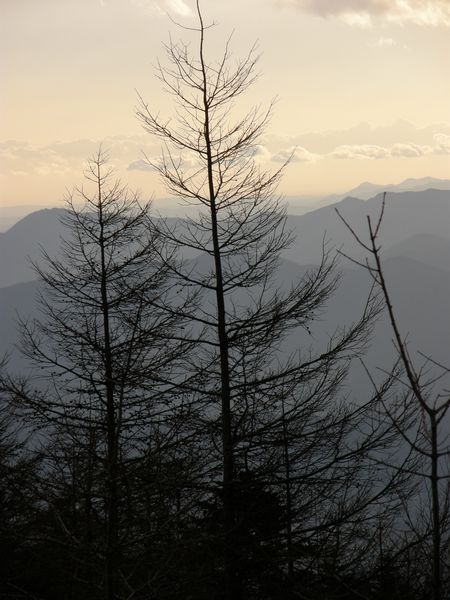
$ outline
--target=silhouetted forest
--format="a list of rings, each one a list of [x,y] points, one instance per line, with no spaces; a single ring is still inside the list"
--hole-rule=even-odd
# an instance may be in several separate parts
[[[437,373],[448,374],[448,368],[426,355],[419,366],[411,358],[405,333],[400,330],[380,257],[379,233],[383,226],[384,202],[378,220],[368,219],[368,232],[344,223],[364,253],[346,258],[365,268],[373,284],[362,311],[348,324],[336,323],[318,345],[314,328],[340,284],[337,256],[320,238],[321,260],[295,281],[279,282],[280,253],[292,244],[284,205],[276,190],[283,171],[263,172],[257,162],[255,148],[270,119],[273,106],[236,117],[234,105],[255,79],[256,51],[236,61],[228,45],[218,61],[209,61],[204,43],[209,30],[198,8],[197,46],[171,41],[157,75],[175,104],[172,120],[165,119],[141,97],[137,115],[145,130],[163,140],[165,150],[158,162],[148,161],[159,173],[169,193],[193,207],[182,226],[174,220],[154,217],[149,204],[115,178],[103,149],[90,159],[84,184],[67,197],[63,244],[57,258],[47,255],[35,267],[41,280],[38,317],[20,320],[21,350],[28,367],[20,374],[12,372],[5,356],[0,373],[1,409],[0,432],[0,598],[50,600],[289,600],[444,600],[450,592],[449,562],[448,421],[449,396]],[[391,369],[376,374],[367,369],[367,395],[351,400],[344,385],[354,363],[363,364],[373,326],[383,311],[387,314],[397,358]]]

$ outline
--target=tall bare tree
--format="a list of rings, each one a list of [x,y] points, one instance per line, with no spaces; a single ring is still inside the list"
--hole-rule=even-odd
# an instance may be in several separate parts
[[[178,424],[184,409],[182,393],[177,392],[176,409],[170,383],[179,377],[179,357],[191,346],[179,337],[176,342],[169,338],[176,318],[156,308],[159,302],[167,303],[172,291],[167,255],[165,266],[158,258],[162,253],[162,240],[149,225],[148,205],[141,205],[138,197],[112,178],[112,171],[107,166],[107,155],[100,150],[89,162],[86,173],[87,187],[78,188],[67,200],[68,210],[64,218],[66,234],[57,260],[45,256],[44,265],[35,267],[43,283],[39,299],[41,314],[37,319],[22,323],[22,349],[35,368],[34,375],[21,378],[2,376],[1,386],[11,397],[21,416],[43,426],[44,436],[61,440],[63,444],[47,444],[46,456],[48,473],[54,468],[54,480],[47,483],[47,490],[54,490],[57,481],[63,481],[73,500],[74,512],[68,522],[57,508],[58,493],[53,494],[57,520],[72,545],[86,549],[77,556],[86,566],[82,573],[95,571],[93,564],[105,565],[103,576],[96,572],[90,593],[99,588],[106,600],[121,598],[120,590],[129,585],[127,573],[122,569],[125,544],[130,555],[129,529],[133,520],[127,507],[133,504],[132,484],[139,465],[153,453],[153,461],[160,460],[165,447],[170,448],[172,435],[181,436]],[[71,526],[72,516],[77,522],[84,518],[82,530],[74,531]],[[47,502],[53,497],[49,491]]]
[[[271,451],[270,441],[287,439],[289,428],[299,434],[301,419],[314,404],[330,409],[349,362],[364,347],[369,322],[377,311],[376,302],[370,300],[358,321],[336,333],[324,349],[313,351],[306,340],[290,355],[281,349],[301,331],[307,331],[335,289],[339,279],[333,259],[324,251],[322,263],[294,281],[277,281],[280,253],[292,240],[286,225],[285,209],[276,189],[285,165],[273,173],[262,170],[257,161],[257,144],[269,121],[273,104],[265,112],[255,108],[242,117],[234,117],[234,104],[255,80],[257,58],[254,47],[243,60],[234,60],[228,41],[221,57],[216,61],[207,59],[206,38],[211,26],[206,25],[197,0],[198,26],[189,28],[196,38],[195,51],[188,43],[170,41],[165,47],[169,64],[158,66],[157,76],[174,100],[176,111],[173,119],[163,117],[141,98],[137,116],[148,132],[162,139],[164,147],[160,161],[149,161],[159,173],[168,191],[194,208],[181,227],[162,221],[157,224],[157,231],[180,256],[179,262],[169,268],[181,291],[198,290],[202,298],[201,303],[187,313],[166,305],[167,312],[189,318],[197,352],[191,369],[190,390],[204,401],[203,425],[211,436],[211,456],[221,463],[221,487],[219,495],[223,503],[223,530],[221,534],[225,585],[222,593],[235,600],[244,596],[239,550],[243,521],[239,506],[243,473],[252,474],[267,483],[284,464],[284,480],[289,479],[289,461],[284,453]],[[182,261],[182,255],[185,248],[198,252],[196,260]],[[289,485],[281,484],[291,504]],[[335,426],[336,443],[340,425],[337,419]],[[220,457],[216,452],[220,434]],[[318,418],[316,435],[321,435]],[[288,546],[292,537],[288,530]]]

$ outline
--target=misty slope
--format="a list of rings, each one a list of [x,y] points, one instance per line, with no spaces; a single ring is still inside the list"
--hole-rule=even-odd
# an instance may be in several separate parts
[[[63,229],[59,220],[65,210],[56,208],[54,209],[46,209],[32,213],[21,220],[6,232],[0,233],[0,287],[8,286],[17,283],[33,280],[36,276],[29,263],[28,258],[37,259],[40,254],[39,246],[43,246],[51,256],[56,254],[59,246],[60,238]]]
[[[388,195],[382,231],[383,256],[387,278],[401,329],[408,337],[412,354],[417,357],[418,350],[447,364],[450,343],[450,278],[448,273],[450,262],[450,192],[429,190],[425,192],[410,192]],[[27,263],[27,254],[36,259],[41,243],[51,254],[56,253],[62,229],[59,218],[63,212],[62,208],[39,211],[23,219],[7,232],[0,235],[0,289],[0,353],[11,350],[17,338],[14,324],[16,311],[24,317],[35,314],[34,295],[39,283],[31,280],[34,275]],[[287,287],[308,269],[307,264],[317,264],[320,258],[321,241],[325,235],[352,256],[361,256],[350,234],[335,213],[336,206],[358,232],[364,234],[366,230],[366,214],[378,215],[381,196],[366,201],[350,198],[301,216],[289,216],[288,225],[298,237],[281,262],[276,281],[280,287]],[[370,285],[367,273],[342,259],[343,275],[341,285],[321,319],[312,325],[312,336],[300,330],[290,336],[285,351],[293,351],[300,347],[307,351],[309,345],[322,345],[336,329],[349,324],[361,314]],[[385,318],[381,318],[375,327],[373,343],[367,354],[367,363],[373,371],[378,367],[388,368],[394,357],[390,332]],[[368,393],[368,381],[361,369],[353,369],[350,386],[355,395]],[[210,258],[202,256],[194,260],[198,273],[209,270]],[[15,369],[23,368],[23,362],[12,356]],[[168,219],[169,224],[176,225],[181,222],[176,219]],[[28,279],[28,283],[14,284]]]
[[[25,319],[37,315],[37,308],[35,298],[40,285],[38,281],[32,281],[24,283],[16,284],[9,287],[0,288],[0,357],[7,352],[11,355],[11,365],[14,371],[19,371],[27,362],[21,357],[14,344],[18,343],[20,337],[18,331],[17,320],[19,315]]]
[[[318,262],[320,257],[320,241],[324,238],[329,241],[329,246],[341,249],[352,256],[361,256],[361,251],[348,230],[338,217],[334,209],[338,209],[341,214],[364,240],[367,230],[367,215],[377,218],[381,207],[382,195],[378,195],[365,202],[355,198],[347,198],[337,203],[300,216],[290,216],[288,223],[297,236],[295,242],[286,254],[288,258],[302,264]],[[428,190],[424,192],[406,192],[387,195],[385,214],[380,239],[384,249],[417,234],[429,234],[450,239],[450,191]]]
[[[397,258],[386,261],[386,274],[391,287],[393,304],[402,335],[406,341],[410,355],[417,370],[423,369],[423,381],[428,381],[435,375],[443,376],[443,370],[428,360],[433,360],[450,369],[449,349],[450,345],[450,278],[447,272],[425,266],[411,260]],[[376,328],[374,334],[374,341],[368,353],[368,364],[377,369],[376,374],[381,375],[380,368],[388,368],[397,355],[392,342],[392,331],[385,315]],[[367,384],[367,377],[361,373],[352,377],[353,390],[364,389]],[[450,370],[439,380],[433,390],[440,392],[450,387]]]
[[[61,223],[60,218],[66,213],[65,209],[54,208],[37,211],[28,215],[19,221],[8,231],[0,234],[0,288],[36,279],[36,275],[31,267],[29,259],[38,262],[41,256],[41,246],[45,249],[51,257],[57,256],[61,237],[67,237],[67,232]],[[171,227],[182,224],[181,219],[170,218],[165,219]],[[190,258],[199,253],[189,249],[185,252],[186,258]]]
[[[450,239],[450,191],[429,190],[420,192],[407,192],[395,194],[388,194],[385,217],[383,224],[381,239],[384,251],[418,235],[438,236],[444,240],[441,245],[435,239],[429,249],[424,241],[416,240],[392,250],[387,256],[404,256],[416,259],[431,264],[442,267],[445,262],[446,244]],[[350,197],[339,202],[302,215],[289,215],[287,225],[297,237],[291,248],[285,252],[284,257],[299,264],[316,264],[320,261],[322,239],[327,238],[330,247],[340,247],[352,256],[361,256],[351,235],[336,215],[335,208],[362,234],[367,230],[366,215],[377,216],[381,205],[381,195],[366,201]],[[35,259],[39,256],[39,244],[44,245],[51,255],[57,251],[62,228],[58,220],[64,209],[52,209],[35,212],[23,219],[6,233],[0,233],[0,287],[34,279],[34,275],[27,261],[27,255]],[[169,224],[174,225],[182,221],[172,218],[167,220]],[[193,258],[195,251],[186,253],[186,258]],[[438,256],[442,251],[444,258]]]
[[[17,206],[4,206],[0,207],[0,232],[4,232],[11,228],[16,223],[30,214],[46,208],[52,208],[49,206],[27,205],[21,205]]]
[[[450,270],[450,240],[440,236],[429,234],[416,234],[388,248],[383,254],[385,258],[400,257],[408,257],[433,267],[448,271]]]
[[[419,351],[432,357],[449,365],[448,350],[450,343],[450,278],[447,272],[405,257],[396,257],[383,260],[385,277],[389,288],[394,309],[402,335],[407,339],[412,358],[421,362]],[[335,305],[330,311],[330,316],[338,322],[351,318],[357,298],[363,295],[369,285],[368,274],[360,268],[346,271],[340,288],[334,299]],[[373,343],[368,353],[369,363],[375,367],[388,367],[395,354],[392,344],[392,334],[387,321],[387,315],[383,315],[374,329]]]
[[[450,366],[449,354],[450,340],[450,278],[447,272],[404,257],[397,257],[384,260],[384,270],[401,333],[407,340],[410,353],[417,366],[423,365],[424,360],[420,352],[443,364]],[[368,273],[363,268],[344,268],[339,288],[329,302],[326,310],[320,319],[311,328],[312,336],[300,330],[294,338],[290,337],[288,351],[293,351],[299,347],[306,348],[310,345],[323,345],[335,330],[350,324],[362,314],[371,283]],[[381,369],[389,370],[395,360],[396,354],[392,341],[392,332],[385,311],[375,324],[364,361],[375,379],[382,379]],[[363,367],[356,362],[353,366],[347,388],[356,399],[369,393],[371,386]],[[447,388],[450,383],[450,377],[446,377]],[[436,372],[432,366],[430,370]]]
[[[392,294],[392,298],[402,334],[407,337],[412,357],[420,364],[424,361],[418,354],[418,350],[448,365],[448,349],[450,345],[450,278],[447,272],[407,258],[398,257],[385,260],[385,275]],[[334,331],[349,324],[361,315],[370,286],[368,274],[363,269],[344,268],[340,287],[330,301],[322,317],[311,325],[311,335],[302,330],[297,330],[290,335],[284,349],[286,353],[301,350],[307,354],[309,347],[323,348]],[[16,310],[25,318],[37,312],[33,299],[39,282],[29,282],[0,289],[0,313],[3,317],[0,321],[0,354],[11,349],[17,338],[14,321]],[[391,341],[392,335],[384,314],[376,324],[365,361],[373,374],[380,376],[379,368],[389,369],[393,362],[395,354]],[[356,364],[346,387],[356,399],[366,397],[370,390],[370,385],[363,369]],[[289,287],[291,283],[304,274],[308,268],[289,261],[282,261],[277,278],[280,287]],[[14,353],[11,364],[14,370],[21,370],[25,364]],[[205,258],[199,261],[198,272],[204,271],[209,261]]]
[[[450,190],[450,179],[441,179],[430,177],[422,178],[409,178],[398,184],[389,184],[383,185],[364,182],[352,189],[343,193],[323,196],[305,195],[286,196],[289,208],[292,213],[297,215],[306,213],[321,207],[336,203],[347,197],[353,197],[363,200],[367,200],[380,193],[384,192],[423,191],[431,189],[442,190]],[[0,206],[0,232],[5,232],[21,219],[34,212],[44,209],[57,208],[48,204],[42,206],[34,205]],[[169,218],[176,218],[182,208],[170,204],[173,199],[158,197],[152,201],[154,209]]]

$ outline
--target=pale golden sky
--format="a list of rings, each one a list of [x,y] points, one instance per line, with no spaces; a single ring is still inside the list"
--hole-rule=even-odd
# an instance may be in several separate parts
[[[367,180],[380,184],[401,182],[404,178],[430,176],[450,179],[450,0],[202,0],[205,17],[218,23],[208,34],[207,46],[209,55],[216,58],[232,29],[234,54],[242,55],[256,39],[262,54],[259,65],[261,77],[243,100],[243,110],[253,104],[265,104],[276,95],[279,99],[275,113],[257,154],[264,166],[274,168],[295,148],[294,159],[286,171],[280,191],[291,196],[343,192]],[[2,90],[0,94],[0,206],[23,204],[59,204],[66,190],[82,180],[83,163],[102,141],[123,180],[142,190],[144,197],[165,195],[153,172],[142,169],[142,151],[156,158],[161,144],[144,133],[135,117],[136,88],[151,106],[170,116],[170,101],[153,75],[153,63],[163,55],[161,44],[171,35],[186,38],[190,34],[177,30],[165,12],[186,26],[194,25],[193,0],[0,0],[0,47]]]

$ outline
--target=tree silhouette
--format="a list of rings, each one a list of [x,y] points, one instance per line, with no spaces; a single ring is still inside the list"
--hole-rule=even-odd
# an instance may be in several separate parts
[[[138,197],[112,178],[105,153],[100,150],[89,162],[86,177],[90,189],[80,188],[68,198],[68,211],[64,217],[66,232],[59,258],[51,259],[45,254],[45,265],[35,267],[43,283],[39,298],[41,317],[22,324],[22,349],[35,368],[34,375],[20,378],[3,376],[2,388],[9,393],[19,415],[39,427],[45,441],[46,483],[45,497],[68,545],[76,551],[77,566],[73,572],[86,583],[89,597],[101,596],[109,600],[119,597],[119,590],[130,585],[128,577],[134,570],[132,545],[129,539],[140,503],[139,496],[132,484],[143,460],[160,464],[165,450],[169,453],[174,436],[181,436],[182,415],[187,413],[181,392],[170,394],[171,380],[176,381],[181,356],[191,344],[169,339],[176,318],[156,308],[172,294],[168,268],[157,261],[163,243],[149,226],[148,205],[141,206]],[[76,205],[81,198],[82,208]]]
[[[445,531],[448,537],[449,507],[448,480],[450,476],[448,472],[450,450],[446,428],[449,422],[445,420],[450,408],[450,397],[447,389],[437,390],[435,385],[450,372],[449,368],[434,361],[432,357],[422,356],[425,364],[418,368],[412,358],[406,337],[402,335],[386,279],[381,256],[380,232],[385,211],[386,192],[383,197],[380,213],[376,222],[367,216],[368,239],[367,243],[338,212],[339,216],[369,257],[365,263],[356,263],[366,269],[375,283],[381,291],[393,337],[393,341],[398,357],[398,363],[402,369],[402,378],[398,378],[403,388],[403,392],[394,404],[384,403],[384,409],[399,433],[409,451],[415,456],[418,462],[411,471],[427,483],[427,496],[429,517],[431,540],[430,564],[432,572],[431,589],[433,600],[440,600],[445,597],[444,582],[444,569],[448,569],[444,548],[448,546],[448,538],[444,546],[443,537]],[[431,376],[425,366],[439,369],[439,374]],[[411,406],[415,408],[411,420]],[[410,416],[405,421],[405,414]]]
[[[292,551],[292,481],[299,480],[302,466],[306,472],[303,481],[314,480],[314,468],[306,469],[306,457],[322,455],[322,464],[316,474],[341,470],[353,463],[346,473],[356,475],[355,456],[359,462],[371,443],[380,443],[381,436],[369,435],[367,445],[355,443],[353,450],[346,449],[351,411],[339,412],[335,398],[350,362],[365,346],[369,325],[378,310],[376,300],[370,298],[359,321],[334,333],[326,347],[315,351],[303,337],[302,346],[289,355],[282,346],[302,331],[307,333],[339,282],[335,262],[324,249],[322,263],[294,281],[276,281],[281,252],[292,242],[286,226],[285,207],[275,191],[285,165],[273,173],[264,171],[257,161],[256,146],[270,118],[273,104],[265,111],[254,109],[242,117],[234,117],[234,104],[254,81],[257,57],[253,48],[243,60],[233,61],[229,39],[219,60],[208,61],[205,46],[208,29],[197,1],[198,27],[190,28],[197,41],[195,52],[188,43],[171,41],[165,47],[168,65],[158,64],[157,76],[169,94],[174,97],[175,113],[173,120],[153,111],[141,97],[137,115],[147,131],[163,140],[164,149],[159,161],[147,160],[159,173],[168,191],[194,208],[180,228],[164,219],[156,224],[157,232],[174,252],[178,252],[179,262],[169,267],[182,296],[196,291],[201,299],[186,312],[162,303],[160,308],[190,321],[190,336],[197,349],[189,374],[190,390],[204,407],[198,422],[209,435],[211,463],[209,478],[221,480],[217,495],[223,514],[217,521],[217,535],[221,545],[224,576],[221,595],[237,600],[249,593],[239,550],[245,523],[238,510],[244,481],[259,482],[268,493],[275,493],[278,502],[288,505],[287,545]],[[362,495],[346,493],[354,514],[370,500]],[[298,435],[304,443],[303,452],[297,447],[289,458],[287,430],[292,441]],[[309,488],[314,498],[319,499],[325,485],[326,474],[318,486]],[[184,248],[198,252],[196,260],[182,261]],[[339,517],[328,515],[328,521],[342,521],[345,510],[342,505]],[[328,446],[320,443],[324,431],[329,431]],[[255,546],[266,535],[254,533]],[[319,418],[323,410],[329,411],[329,417]],[[307,414],[311,418],[306,425],[301,423]],[[333,478],[344,487],[342,476]],[[287,560],[292,573],[293,557]]]

